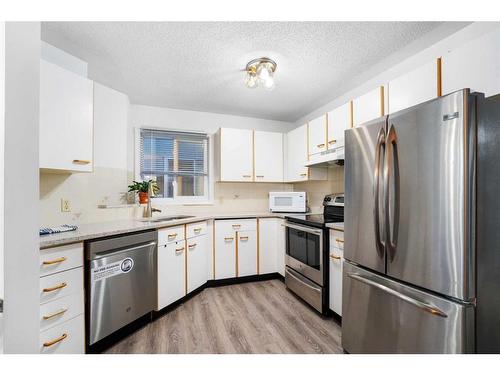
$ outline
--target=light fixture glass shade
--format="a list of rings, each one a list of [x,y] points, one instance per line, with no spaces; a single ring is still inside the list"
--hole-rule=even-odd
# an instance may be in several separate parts
[[[261,81],[265,82],[271,75],[272,77],[272,72],[271,68],[268,63],[260,63],[257,69],[257,75]]]
[[[245,79],[245,83],[248,88],[256,88],[257,86],[257,79],[256,75],[252,74],[247,74]]]
[[[265,89],[270,91],[274,89],[275,87],[274,79],[272,75],[268,77],[262,84]]]

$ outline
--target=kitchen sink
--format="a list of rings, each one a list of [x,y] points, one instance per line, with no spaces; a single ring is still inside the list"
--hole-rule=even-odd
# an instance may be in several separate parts
[[[159,217],[145,218],[139,219],[139,221],[146,222],[153,222],[151,223],[159,222],[163,222],[176,220],[192,218],[195,216],[183,215],[176,215],[174,216],[167,216]]]

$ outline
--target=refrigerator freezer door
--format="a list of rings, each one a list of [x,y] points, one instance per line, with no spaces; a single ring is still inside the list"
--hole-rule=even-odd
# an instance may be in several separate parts
[[[350,129],[345,132],[345,205],[344,258],[379,272],[385,272],[385,253],[383,241],[383,224],[384,220],[383,199],[383,175],[382,177],[386,116],[368,123],[362,126]]]
[[[457,303],[404,285],[345,262],[343,277],[342,346],[349,353],[457,353],[474,353],[474,305]]]
[[[473,267],[473,259],[467,255],[466,238],[466,217],[468,184],[472,186],[468,179],[467,150],[467,111],[464,102],[468,97],[467,91],[460,91],[397,113],[388,117],[388,140],[386,148],[386,168],[388,172],[387,191],[389,195],[386,207],[387,217],[386,221],[387,255],[387,275],[422,288],[462,300],[471,300],[475,295],[469,283]]]

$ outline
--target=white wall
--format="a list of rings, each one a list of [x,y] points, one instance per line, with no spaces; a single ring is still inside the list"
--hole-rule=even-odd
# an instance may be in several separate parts
[[[41,58],[47,61],[64,68],[75,73],[84,77],[87,77],[88,63],[60,49],[55,47],[48,43],[41,41]]]
[[[39,89],[40,31],[40,22],[7,22],[5,28],[5,148],[4,171],[4,237],[5,293],[4,316],[4,348],[6,353],[35,353],[38,349],[39,317],[39,244],[38,193],[39,186],[38,174]]]
[[[392,63],[384,68],[380,73],[380,66],[376,66],[360,75],[342,95],[295,121],[294,127],[300,126],[309,121],[328,112],[337,107],[367,92],[376,87],[387,83],[391,80],[445,54],[450,50],[466,43],[487,33],[500,28],[500,22],[475,22],[414,55],[401,61],[397,60],[397,54],[389,59]]]
[[[0,300],[4,300],[4,221],[4,155],[4,124],[5,86],[5,22],[0,22]],[[0,312],[0,354],[3,354],[3,341],[4,337],[3,332],[3,313]]]

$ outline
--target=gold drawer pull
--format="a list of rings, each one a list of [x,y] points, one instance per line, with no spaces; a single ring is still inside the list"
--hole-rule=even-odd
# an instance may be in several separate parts
[[[256,175],[257,178],[264,178],[264,175]]]
[[[45,288],[43,290],[44,293],[46,293],[61,289],[67,286],[67,284],[66,282],[62,282],[62,283],[53,287]]]
[[[88,160],[73,159],[73,164],[86,165],[92,163]]]
[[[64,309],[60,309],[60,310],[55,312],[48,315],[44,315],[43,318],[44,320],[48,320],[57,316],[64,314],[69,309],[65,308]]]
[[[333,144],[337,143],[337,140],[331,140],[327,143],[329,144]]]
[[[188,245],[188,248],[193,248],[197,246],[197,243],[192,244]]]
[[[334,260],[339,260],[342,258],[340,256],[330,255],[330,258]]]
[[[181,253],[180,252],[184,251],[184,249],[186,248],[183,247],[175,249],[176,254],[177,253]]]
[[[166,236],[170,239],[171,238],[175,238],[177,235],[177,233],[172,233],[174,234],[169,234]]]
[[[250,178],[253,176],[249,175],[242,175],[243,178]]]
[[[321,143],[323,144],[319,144],[318,143],[317,148],[321,148],[325,147],[325,143]]]
[[[202,229],[203,228],[195,228],[193,229],[194,233],[200,233]]]
[[[233,241],[234,239],[234,237],[226,237],[225,236],[224,241]]]
[[[241,236],[240,238],[241,240],[245,240],[245,241],[249,239],[249,236]]]
[[[42,264],[45,265],[51,265],[59,263],[61,263],[67,260],[67,258],[65,257],[61,257],[53,260],[45,261],[44,260]]]
[[[49,347],[62,341],[68,337],[69,336],[65,333],[59,337],[51,341],[50,341],[43,343],[44,348],[45,347]]]
[[[238,227],[239,229],[241,226],[241,224],[232,224],[233,229],[234,228]]]
[[[307,175],[307,173],[301,173],[300,176],[302,177],[306,177]]]
[[[344,243],[344,240],[339,238],[336,238],[335,241],[339,243]]]

